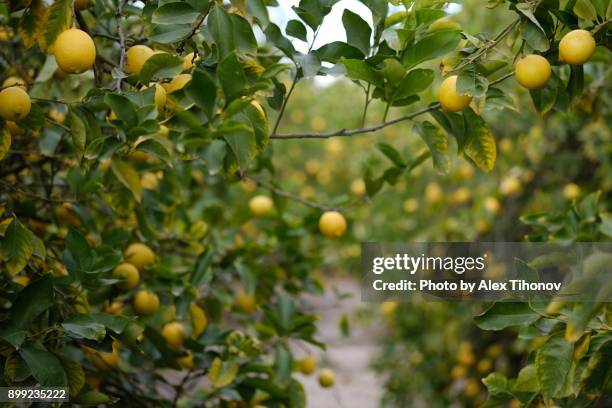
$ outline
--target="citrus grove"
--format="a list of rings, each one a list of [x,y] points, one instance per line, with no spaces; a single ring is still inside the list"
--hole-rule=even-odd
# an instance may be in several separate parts
[[[448,224],[427,239],[609,240],[612,229],[606,201],[609,196],[609,157],[601,157],[608,144],[591,144],[574,181],[588,180],[589,160],[605,168],[594,176],[587,196],[575,182],[564,182],[562,197],[568,213],[527,216],[536,168],[529,174],[510,165],[517,160],[540,166],[551,186],[566,169],[545,169],[544,153],[561,157],[577,148],[575,139],[549,141],[546,152],[524,153],[505,138],[512,130],[534,133],[533,140],[543,144],[543,125],[556,129],[580,124],[596,133],[606,112],[605,85],[609,77],[609,20],[612,10],[605,1],[490,1],[491,11],[467,1],[463,13],[493,14],[502,9],[510,15],[506,27],[470,32],[449,15],[446,2],[362,0],[370,21],[346,8],[341,19],[347,41],[315,42],[336,1],[301,0],[284,28],[272,19],[275,0],[230,1],[13,0],[0,5],[0,268],[0,358],[5,386],[68,386],[72,403],[135,406],[307,406],[301,376],[315,375],[322,389],[336,386],[336,373],[310,351],[326,347],[317,338],[317,317],[302,294],[321,294],[325,284],[315,271],[325,266],[324,254],[360,240],[403,238],[390,218],[379,227],[382,236],[363,236],[358,219],[378,194],[409,177],[416,194],[383,204],[409,214],[422,232],[447,208],[467,208],[481,194],[473,210],[486,214],[462,236]],[[446,392],[458,382],[466,406],[487,401],[488,406],[600,402],[609,390],[612,342],[608,304],[492,305],[472,320],[471,310],[440,305],[401,305],[391,302],[380,306],[391,333],[376,366],[388,376],[386,401],[404,407],[417,390],[444,406],[458,398]],[[351,194],[337,194],[320,201],[298,181],[299,195],[281,187],[280,176],[295,163],[281,154],[303,139],[326,140],[325,150],[342,166],[340,138],[362,140],[363,154],[376,150],[387,162],[372,160],[359,176],[340,185]],[[349,122],[337,109],[327,109],[327,120],[339,125],[331,130],[322,116],[293,132],[293,125],[303,120],[290,103],[314,77],[346,78],[361,97],[358,120]],[[389,143],[368,144],[368,134],[385,132],[405,124],[423,149],[406,151]],[[325,187],[331,177],[313,156],[308,158],[303,170]],[[507,119],[520,102],[527,129],[516,129]],[[494,237],[491,225],[504,210],[507,218]],[[505,372],[495,372],[499,358],[514,356]],[[447,187],[471,179],[475,188],[460,187],[447,195]],[[517,219],[522,215],[530,234],[518,234]],[[485,330],[489,334],[472,344],[467,335]],[[421,177],[425,168],[433,168],[440,179]],[[404,365],[405,343],[412,351],[409,365]],[[440,353],[440,344],[455,344]],[[518,97],[508,90],[518,84]],[[498,168],[503,178],[492,182]],[[378,218],[363,217],[374,226]]]

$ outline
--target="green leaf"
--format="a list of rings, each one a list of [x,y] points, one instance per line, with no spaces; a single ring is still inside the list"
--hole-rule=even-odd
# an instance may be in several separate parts
[[[135,127],[138,125],[138,117],[135,105],[126,97],[122,95],[109,93],[105,95],[104,100],[109,107],[124,124],[126,125],[127,129]]]
[[[195,22],[200,13],[192,7],[187,2],[173,2],[164,4],[155,10],[152,15],[152,22],[155,24],[183,24]]]
[[[44,25],[45,30],[41,38],[41,48],[46,49],[54,43],[59,34],[71,27],[70,26],[72,14],[72,0],[55,0],[48,10],[47,18]]]
[[[298,54],[294,55],[294,59],[299,66],[302,70],[303,77],[311,77],[316,76],[319,71],[321,67],[321,62],[318,57],[315,53],[311,53],[307,54]]]
[[[66,246],[71,255],[73,260],[80,271],[89,271],[94,262],[94,254],[90,247],[88,242],[84,236],[79,232],[73,229],[70,229],[66,238]]]
[[[238,170],[245,170],[250,160],[255,156],[257,149],[257,143],[253,129],[246,125],[232,120],[228,120],[218,129],[218,133],[227,143],[233,155],[227,158],[229,160],[227,164],[228,171],[232,173]]]
[[[26,49],[32,47],[39,37],[41,30],[43,30],[46,19],[46,10],[43,0],[33,0],[28,8],[26,8],[22,17],[19,21],[18,32]]]
[[[302,21],[309,25],[314,32],[322,22],[324,18],[331,10],[331,5],[333,5],[333,1],[305,0],[300,0],[299,6],[293,6],[292,8]]]
[[[567,85],[567,92],[569,96],[570,100],[574,100],[576,97],[581,95],[584,87],[584,70],[582,65],[570,65],[570,78]]]
[[[6,231],[4,237],[0,245],[0,259],[4,260],[6,268],[10,275],[14,275],[21,271],[27,264],[33,253],[34,248],[30,236],[29,231],[15,216]]]
[[[380,74],[364,61],[359,59],[344,59],[338,62],[345,67],[347,76],[353,80],[362,80],[366,82],[374,85],[378,87],[384,87],[384,82]]]
[[[497,302],[480,315],[474,317],[474,321],[478,327],[484,330],[501,330],[507,327],[528,325],[536,321],[540,316],[531,309],[527,303],[509,302]]]
[[[341,59],[360,59],[364,57],[364,54],[359,49],[348,44],[340,41],[336,41],[331,43],[326,44],[316,50],[315,51],[321,61],[326,61],[336,63]]]
[[[224,361],[217,357],[212,361],[209,373],[209,379],[213,387],[218,388],[224,387],[232,383],[236,377],[238,373],[238,364],[232,361]]]
[[[565,341],[564,335],[563,331],[557,331],[551,335],[541,347],[537,350],[535,360],[537,382],[545,400],[549,400],[564,386],[565,380],[571,366],[573,350],[573,345]]]
[[[546,113],[552,109],[555,105],[557,99],[558,91],[557,81],[555,80],[554,75],[544,88],[535,90],[530,90],[530,94],[535,107],[538,112],[542,115]]]
[[[265,29],[269,23],[269,18],[267,9],[264,0],[248,0],[247,3],[247,10],[250,15],[254,17],[262,29]]]
[[[433,59],[446,54],[454,50],[461,41],[460,30],[441,30],[428,35],[406,49],[402,58],[402,63],[406,66],[414,66],[426,61]]]
[[[487,387],[488,393],[488,399],[484,406],[487,407],[500,406],[514,398],[514,397],[509,388],[509,384],[508,380],[504,375],[495,372],[490,374],[482,380],[483,384]]]
[[[250,24],[248,21],[238,14],[232,13],[230,15],[232,22],[233,33],[235,40],[236,49],[241,51],[248,52],[257,52],[257,42]]]
[[[140,202],[141,199],[142,189],[139,173],[128,163],[124,161],[117,159],[113,159],[111,162],[111,167],[113,172],[119,181],[126,187],[131,191],[136,201]]]
[[[126,328],[131,321],[128,317],[120,315],[114,315],[106,313],[100,312],[93,312],[89,314],[91,321],[98,323],[102,325],[108,329],[120,335]]]
[[[301,383],[295,379],[291,379],[288,389],[288,393],[289,397],[288,404],[287,408],[306,408],[306,395],[303,387]]]
[[[27,345],[20,349],[20,354],[27,364],[31,371],[33,376],[42,387],[66,387],[68,384],[67,377],[60,360],[53,354],[42,348],[31,345]]]
[[[117,401],[116,400],[101,392],[93,390],[79,394],[74,400],[71,399],[74,403],[93,406],[97,406],[105,404],[111,404]]]
[[[266,113],[258,102],[254,101],[246,105],[245,108],[236,115],[232,116],[232,118],[249,126],[253,129],[256,139],[257,147],[260,151],[268,145],[270,133],[269,122]]]
[[[90,316],[86,315],[75,315],[66,320],[61,324],[63,328],[75,338],[79,339],[83,338],[100,341],[105,337],[106,333],[105,326],[92,320]]]
[[[599,227],[599,231],[603,234],[609,237],[612,237],[612,213],[601,213],[600,216],[601,222]]]
[[[286,55],[290,58],[296,52],[291,42],[282,33],[279,27],[273,23],[270,23],[267,28],[265,32],[267,39],[272,43]]]
[[[274,382],[284,387],[288,385],[288,384],[291,379],[293,360],[291,352],[284,346],[280,345],[276,348],[274,364],[275,366],[275,371]]]
[[[545,34],[540,28],[530,21],[524,21],[522,25],[522,37],[530,47],[537,51],[544,52],[548,50],[550,46],[548,39]]]
[[[464,147],[464,153],[483,171],[488,172],[493,169],[496,159],[496,145],[491,130],[482,118],[475,113],[469,106],[464,112],[464,116],[466,120],[468,130]]]
[[[77,154],[80,159],[83,155],[85,148],[87,136],[86,131],[86,127],[84,122],[73,107],[70,107],[68,113],[68,121],[71,131],[72,139]]]
[[[164,44],[170,44],[182,40],[188,36],[191,32],[192,28],[190,24],[175,24],[173,25],[161,25],[155,26],[149,38],[151,41],[158,42]]]
[[[137,151],[144,151],[161,160],[165,162],[169,167],[173,167],[172,157],[172,153],[163,141],[164,141],[163,137],[159,136],[149,136],[144,140],[137,144]]]
[[[470,96],[476,97],[480,97],[484,96],[487,92],[488,88],[488,80],[477,72],[474,68],[464,70],[458,75],[456,89],[458,94],[466,94]]]
[[[222,6],[214,6],[210,12],[207,21],[208,28],[217,46],[219,53],[219,59],[222,59],[236,49],[232,20],[229,14],[226,12]]]
[[[50,307],[53,303],[53,277],[49,274],[47,274],[32,282],[20,291],[11,308],[10,317],[8,321],[3,322],[3,327],[0,331],[0,336],[15,346],[20,345],[25,337],[25,330],[35,318]],[[36,298],[36,302],[31,300]]]
[[[287,24],[285,31],[287,35],[288,35],[301,40],[305,42],[307,41],[307,32],[306,28],[300,21],[296,20],[290,20]]]
[[[406,162],[402,159],[401,154],[392,146],[388,144],[384,143],[378,143],[376,146],[387,158],[393,162],[396,167],[404,168],[407,166]]]
[[[515,382],[513,386],[513,391],[518,392],[538,392],[538,387],[536,375],[536,368],[535,364],[529,364],[521,369]]]
[[[227,144],[221,140],[215,140],[207,146],[205,150],[202,158],[206,164],[208,172],[212,175],[217,174],[223,169],[223,165],[227,152]]]
[[[589,21],[593,21],[597,20],[597,12],[591,1],[587,0],[577,0],[573,8],[573,12],[579,17],[585,20]]]
[[[200,255],[196,261],[190,280],[192,285],[195,287],[199,287],[204,284],[212,278],[210,265],[212,264],[213,257],[215,253],[214,249],[209,247],[205,252]]]
[[[448,141],[446,136],[439,128],[427,121],[415,124],[415,129],[423,139],[429,148],[435,168],[441,173],[445,175],[448,171],[450,166],[450,161],[448,155]]]
[[[422,92],[427,89],[428,89],[435,76],[433,70],[425,69],[414,69],[406,74],[398,84],[393,94],[392,101],[404,99],[412,95]]]
[[[173,78],[181,72],[183,67],[183,60],[177,56],[166,53],[158,53],[147,59],[139,74],[140,80],[143,84],[147,84],[152,81],[164,78]]]
[[[370,51],[371,29],[367,22],[362,19],[359,15],[347,9],[345,9],[342,16],[342,21],[347,37],[347,42],[361,51],[364,55],[368,55]]]
[[[233,100],[243,95],[243,92],[247,85],[247,81],[242,67],[235,53],[229,53],[219,64],[217,71],[217,76],[226,100],[226,105]]]
[[[70,395],[77,396],[85,384],[85,374],[83,369],[81,365],[74,361],[67,359],[62,359],[61,362],[67,377],[68,384]]]

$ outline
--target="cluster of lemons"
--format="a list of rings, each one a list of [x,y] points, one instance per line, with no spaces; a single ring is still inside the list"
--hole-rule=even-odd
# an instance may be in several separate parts
[[[301,373],[305,375],[309,375],[315,372],[317,367],[317,362],[315,356],[309,355],[298,361],[298,368]],[[324,388],[328,388],[334,386],[336,381],[336,377],[334,371],[328,368],[324,368],[319,371],[318,380],[320,385]]]
[[[326,238],[336,239],[342,237],[345,233],[348,226],[345,217],[340,212],[332,210],[324,211],[319,220],[319,230]],[[273,200],[269,197],[264,195],[258,195],[249,200],[249,207],[252,214],[257,217],[264,217],[270,214],[274,208]]]
[[[112,273],[119,281],[116,286],[122,290],[130,290],[136,288],[140,282],[140,271],[155,262],[155,254],[147,245],[140,243],[132,243],[124,252],[124,262],[115,267]],[[141,317],[152,315],[160,309],[160,299],[156,293],[147,289],[139,289],[133,297],[133,310]],[[92,362],[98,369],[105,370],[116,367],[119,361],[120,344],[118,340],[114,340],[111,352],[98,351],[87,347],[83,348]],[[180,350],[186,337],[186,330],[182,322],[170,321],[162,326],[161,333],[170,349]],[[189,309],[190,322],[192,327],[191,334],[195,338],[203,332],[207,325],[207,318],[202,308],[195,303],[191,303]],[[184,368],[189,369],[195,368],[193,354],[188,351],[176,361]],[[108,304],[105,311],[112,314],[122,314],[124,305],[122,301],[116,300]]]
[[[547,59],[538,54],[528,54],[515,64],[515,77],[519,84],[527,89],[534,90],[544,88],[552,76],[551,66]],[[587,62],[594,53],[596,45],[594,38],[589,31],[578,29],[566,34],[559,43],[559,60],[572,65],[581,65]],[[446,78],[442,83],[439,90],[439,100],[442,110],[449,112],[458,112],[466,108],[472,102],[472,96],[458,93],[456,87],[458,76],[453,75]]]

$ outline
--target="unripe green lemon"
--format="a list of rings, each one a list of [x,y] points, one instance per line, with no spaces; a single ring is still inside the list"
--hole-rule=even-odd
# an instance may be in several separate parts
[[[585,30],[577,29],[566,34],[561,40],[559,44],[559,59],[571,65],[581,65],[587,62],[593,54],[595,50],[596,44],[594,39],[590,32]]]
[[[11,86],[13,87],[6,88],[0,91],[0,117],[6,120],[11,121],[21,120],[28,116],[31,108],[31,101],[29,96],[25,90],[18,86]]]
[[[134,74],[138,75],[142,69],[145,63],[154,53],[152,49],[144,45],[136,45],[129,48],[126,54],[126,60],[125,67],[128,72]]]
[[[468,106],[472,100],[472,97],[468,95],[462,95],[458,94],[456,88],[457,76],[453,75],[445,79],[442,83],[439,90],[439,101],[443,111],[450,112],[459,112]]]
[[[548,61],[540,55],[530,54],[518,61],[515,66],[515,76],[520,85],[528,89],[538,89],[543,88],[547,84],[551,77],[552,73],[551,67]]]
[[[319,221],[319,229],[321,233],[325,236],[329,238],[338,238],[344,235],[347,229],[347,223],[343,215],[336,211],[325,211]]]
[[[64,31],[59,35],[53,45],[53,51],[57,64],[62,71],[71,74],[78,74],[86,71],[92,68],[94,64],[96,56],[96,50],[94,41],[85,31],[73,28]]]

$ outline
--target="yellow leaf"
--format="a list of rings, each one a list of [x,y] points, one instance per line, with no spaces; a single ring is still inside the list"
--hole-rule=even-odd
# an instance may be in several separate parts
[[[8,152],[10,148],[11,144],[11,136],[8,130],[3,128],[0,141],[0,160],[2,160]]]
[[[223,361],[219,358],[215,358],[212,363],[209,374],[209,378],[211,383],[214,387],[219,388],[224,387],[228,385],[235,379],[238,372],[238,364],[234,362],[230,361]]]
[[[464,114],[468,127],[468,131],[464,149],[465,154],[483,171],[488,172],[493,169],[496,159],[496,145],[491,131],[485,121],[470,108],[464,110]]]
[[[47,10],[44,4],[43,0],[33,0],[30,5],[23,14],[19,22],[18,32],[23,41],[25,47],[28,48],[34,45],[35,42],[39,39],[45,25]]]

